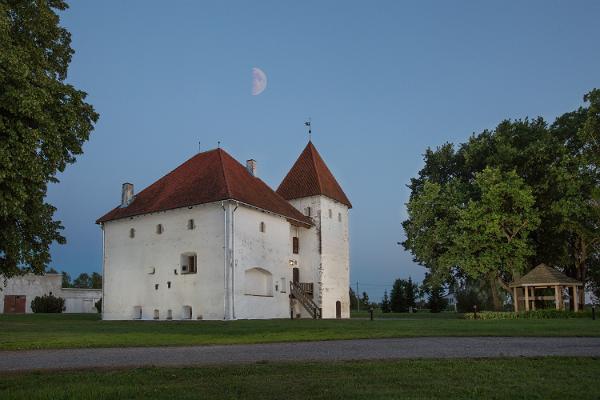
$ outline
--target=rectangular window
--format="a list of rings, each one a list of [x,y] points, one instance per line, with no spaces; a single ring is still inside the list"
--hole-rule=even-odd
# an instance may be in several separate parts
[[[293,244],[293,254],[298,254],[299,252],[299,238],[297,237],[293,237],[292,246]]]
[[[193,230],[195,228],[195,224],[194,219],[189,219],[188,222],[188,228],[189,230]]]
[[[305,215],[310,217],[311,215],[311,207],[306,207],[305,210]]]
[[[332,210],[330,209],[328,210],[329,218],[332,218]]]
[[[266,231],[266,224],[264,222],[260,222],[260,224],[259,229],[261,233],[265,233]]]
[[[191,256],[188,256],[188,273],[195,273],[197,272],[196,257],[195,255]]]
[[[342,220],[342,214],[340,213],[338,213],[338,221],[341,222]]]
[[[163,228],[162,224],[158,224],[156,227],[156,233],[158,234],[162,234],[163,232]]]

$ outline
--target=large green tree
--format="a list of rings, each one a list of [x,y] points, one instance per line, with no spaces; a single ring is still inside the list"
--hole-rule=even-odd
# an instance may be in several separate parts
[[[67,9],[67,4],[60,0],[0,0],[0,265],[0,277],[8,277],[25,272],[43,273],[51,258],[49,248],[53,242],[64,243],[65,239],[60,233],[61,223],[53,218],[55,207],[45,201],[48,182],[57,182],[56,174],[75,161],[75,156],[82,153],[82,145],[88,138],[98,117],[92,106],[85,102],[86,94],[66,82],[68,67],[74,52],[70,45],[71,41],[70,33],[60,25],[57,12]]]
[[[458,265],[470,278],[487,278],[495,310],[502,310],[502,303],[498,285],[509,291],[508,284],[516,276],[520,276],[527,268],[527,259],[535,253],[529,234],[539,226],[538,212],[534,207],[535,200],[530,189],[514,171],[504,173],[498,169],[488,167],[481,172],[475,174],[474,185],[478,193],[476,199],[472,199],[460,212],[458,224],[459,233],[453,239],[454,244],[449,258],[452,265]]]
[[[536,226],[528,225],[520,233],[519,242],[525,246],[522,252],[516,253],[512,262],[523,267],[524,272],[541,262],[559,267],[568,274],[591,284],[599,276],[599,193],[600,90],[593,90],[583,98],[590,105],[561,115],[550,126],[541,118],[501,122],[496,128],[472,135],[466,142],[457,146],[447,143],[434,150],[428,148],[424,154],[425,164],[410,184],[411,194],[407,205],[408,219],[402,223],[407,237],[403,246],[412,253],[415,260],[428,269],[428,278],[433,285],[454,282],[469,276],[478,280],[485,277],[475,277],[467,258],[484,259],[489,253],[472,246],[478,237],[482,238],[490,226],[489,213],[482,212],[481,187],[475,178],[489,167],[506,180],[513,173],[513,183],[525,192],[530,191],[533,203],[529,210],[536,211],[539,222]],[[496,260],[498,275],[506,281],[521,271]],[[496,287],[488,277],[489,291]],[[466,241],[457,247],[457,238]],[[496,246],[508,246],[498,240]]]

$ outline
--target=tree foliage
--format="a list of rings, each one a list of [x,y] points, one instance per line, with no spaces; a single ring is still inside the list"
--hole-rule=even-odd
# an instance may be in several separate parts
[[[600,91],[595,89],[583,97],[590,105],[561,115],[550,126],[541,118],[501,122],[495,129],[483,131],[457,147],[447,142],[435,150],[427,149],[424,155],[425,165],[410,184],[411,194],[407,205],[408,219],[402,223],[406,234],[403,246],[412,253],[416,261],[427,268],[430,285],[451,284],[461,279],[485,280],[497,309],[501,304],[501,288],[506,288],[506,283],[542,262],[559,267],[568,274],[591,285],[599,274],[600,230],[600,146]]]
[[[31,0],[5,0],[0,3],[0,215],[0,275],[6,278],[25,272],[43,273],[51,258],[49,248],[53,242],[64,243],[65,239],[60,233],[61,223],[53,219],[55,208],[45,201],[48,182],[57,182],[56,175],[74,162],[77,155],[82,153],[82,145],[88,138],[98,117],[92,106],[85,102],[86,93],[65,82],[72,53],[70,32],[60,26],[57,11],[64,10],[69,6],[62,0],[35,1]]]
[[[383,296],[380,308],[383,313],[388,313],[392,311],[391,308],[391,302],[386,289],[384,292],[384,296]]]
[[[416,306],[416,297],[418,286],[413,283],[411,277],[408,280],[398,279],[394,282],[391,293],[390,302],[390,307],[393,312],[407,312]]]

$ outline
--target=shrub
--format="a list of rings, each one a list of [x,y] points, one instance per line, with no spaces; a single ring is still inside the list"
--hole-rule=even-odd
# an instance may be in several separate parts
[[[50,295],[39,296],[35,297],[31,304],[32,311],[35,313],[62,313],[65,309],[65,300],[60,297],[56,297],[50,294]]]
[[[573,318],[591,318],[591,312],[587,311],[583,312],[561,311],[549,309],[544,310],[540,310],[521,312],[517,313],[513,312],[503,312],[483,311],[477,313],[477,319],[488,320],[522,319],[550,319]],[[464,319],[474,319],[474,313],[464,313]]]

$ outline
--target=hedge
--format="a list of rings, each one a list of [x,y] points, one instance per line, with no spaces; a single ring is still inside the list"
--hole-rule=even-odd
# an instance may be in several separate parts
[[[487,320],[521,319],[550,319],[573,318],[591,318],[591,311],[578,312],[554,310],[551,309],[539,310],[514,313],[516,312],[504,312],[484,311],[476,313],[476,319]],[[464,313],[464,319],[475,319],[474,313]]]
[[[62,313],[65,309],[65,300],[60,297],[56,297],[52,295],[44,295],[41,297],[37,295],[31,303],[31,308],[34,313]]]

